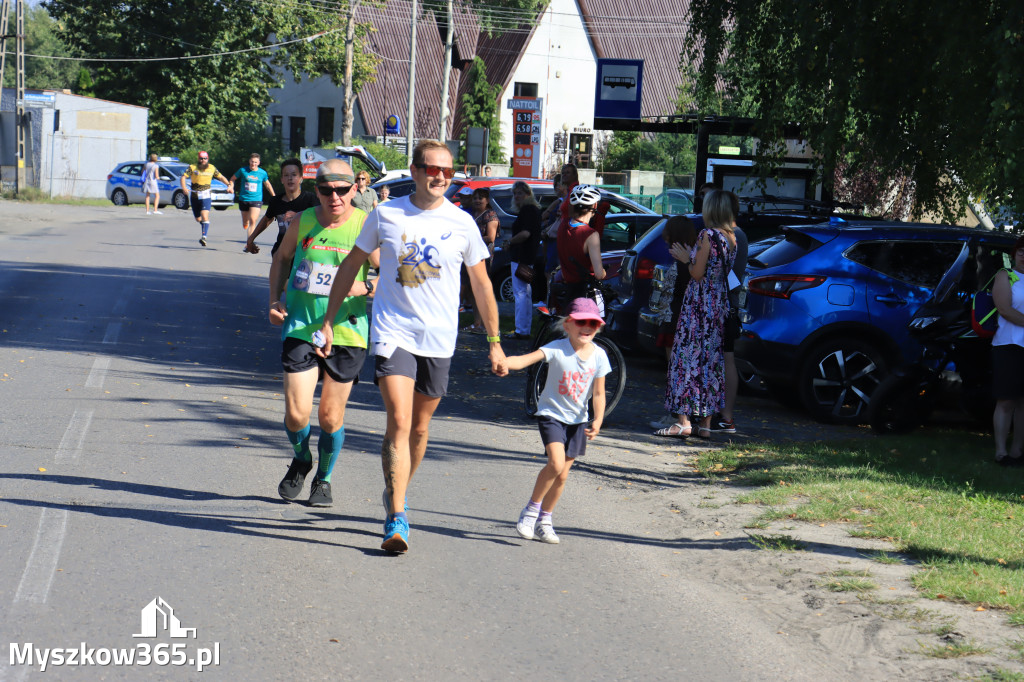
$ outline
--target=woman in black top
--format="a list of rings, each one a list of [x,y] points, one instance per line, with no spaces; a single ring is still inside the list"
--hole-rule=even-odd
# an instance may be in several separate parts
[[[536,261],[541,229],[541,210],[530,186],[526,182],[518,181],[513,185],[513,199],[519,213],[512,227],[512,236],[509,242],[513,289],[515,301],[515,331],[509,336],[513,338],[529,338],[532,319],[532,292],[530,283]],[[523,270],[517,273],[521,266]]]

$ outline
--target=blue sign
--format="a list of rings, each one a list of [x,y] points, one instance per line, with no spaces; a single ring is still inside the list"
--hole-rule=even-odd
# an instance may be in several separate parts
[[[392,114],[387,116],[385,123],[385,135],[401,135],[401,127],[400,118],[396,115]]]
[[[598,59],[594,114],[595,118],[614,118],[639,119],[641,115],[643,60]]]

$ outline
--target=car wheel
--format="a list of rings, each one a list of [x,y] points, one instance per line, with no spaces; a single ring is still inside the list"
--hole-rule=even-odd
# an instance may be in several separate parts
[[[129,202],[126,192],[121,189],[116,189],[112,192],[111,199],[112,203],[117,206],[127,206]]]
[[[173,203],[175,207],[180,210],[186,210],[189,206],[188,196],[181,190],[176,190],[173,195]]]
[[[495,295],[498,301],[505,302],[514,302],[514,297],[511,268],[505,268],[502,273],[494,278],[495,288]]]
[[[797,386],[803,407],[816,419],[820,421],[851,425],[863,423],[867,417],[867,410],[871,395],[887,374],[887,366],[881,352],[870,344],[853,339],[848,340],[838,339],[815,346],[802,363]]]

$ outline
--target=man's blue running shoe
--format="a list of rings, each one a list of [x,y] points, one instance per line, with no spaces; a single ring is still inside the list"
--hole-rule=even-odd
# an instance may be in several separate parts
[[[408,540],[409,526],[406,520],[390,514],[385,524],[384,535],[384,541],[382,542],[381,549],[393,553],[403,553],[409,550]]]

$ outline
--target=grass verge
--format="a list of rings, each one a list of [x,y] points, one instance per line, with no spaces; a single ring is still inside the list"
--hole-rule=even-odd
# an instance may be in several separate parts
[[[17,194],[12,191],[5,191],[0,194],[0,199],[30,203],[78,205],[101,206],[111,206],[110,201],[106,199],[63,196],[56,196],[50,197],[46,192],[34,187],[27,187]]]
[[[852,535],[888,540],[896,551],[916,559],[921,569],[913,576],[914,583],[924,596],[1007,610],[1011,624],[1024,624],[1024,470],[999,468],[991,461],[989,437],[979,433],[935,430],[902,436],[846,441],[738,446],[699,454],[694,464],[708,478],[728,479],[727,484],[754,488],[738,501],[768,506],[759,522],[784,521],[848,523]]]

